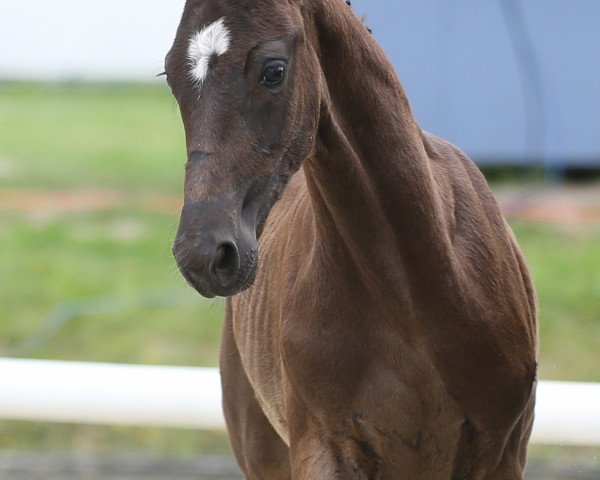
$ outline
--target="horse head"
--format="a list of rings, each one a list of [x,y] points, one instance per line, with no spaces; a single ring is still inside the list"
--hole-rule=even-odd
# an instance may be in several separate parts
[[[182,274],[197,291],[206,297],[234,295],[251,286],[255,279],[258,260],[258,239],[268,214],[292,175],[314,148],[319,114],[321,77],[318,73],[317,54],[309,42],[299,0],[189,0],[172,47],[164,61],[167,81],[180,107],[187,142],[187,159],[184,188],[184,204],[173,252]]]

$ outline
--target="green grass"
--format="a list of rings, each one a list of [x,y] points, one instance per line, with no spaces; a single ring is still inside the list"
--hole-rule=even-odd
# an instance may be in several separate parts
[[[540,377],[544,379],[595,381],[600,381],[600,227],[559,227],[535,223],[513,222],[513,228],[531,268],[538,296],[541,346],[541,368]]]
[[[3,233],[0,239],[0,281],[3,286],[0,308],[0,351],[18,351],[19,355],[56,359],[187,365],[215,365],[222,312],[220,302],[203,300],[189,289],[176,270],[170,252],[170,245],[176,221],[174,217],[116,210],[102,213],[63,215],[42,221],[13,214],[0,216]],[[51,336],[38,348],[20,348],[22,342],[41,330],[48,331],[50,321],[66,323],[57,335]],[[129,238],[125,240],[122,232],[127,232]]]
[[[52,85],[46,86],[11,84],[0,84],[0,155],[15,173],[8,183],[5,179],[0,184],[25,187],[75,187],[80,188],[104,186],[157,191],[178,191],[185,160],[185,145],[177,106],[166,87],[147,85],[88,86],[84,85]]]
[[[104,189],[123,193],[122,202],[106,210],[75,213],[39,213],[0,209],[0,355],[11,354],[34,358],[179,365],[216,365],[223,303],[205,301],[190,290],[177,272],[169,250],[178,220],[177,208],[152,208],[161,198],[179,197],[183,178],[184,142],[178,110],[166,87],[126,85],[100,86],[15,85],[0,84],[0,193],[12,190],[71,190]],[[539,296],[542,343],[542,379],[600,380],[600,228],[561,228],[517,221],[513,226],[533,271]],[[31,424],[24,422],[0,422],[0,449],[31,449],[36,448],[99,451],[141,450],[150,453],[193,454],[203,450],[222,452],[228,448],[223,434],[176,430]]]
[[[0,210],[0,354],[35,358],[174,365],[217,365],[223,303],[203,300],[188,287],[176,270],[170,251],[178,220],[178,209],[166,206],[153,213],[152,206],[167,195],[178,197],[182,188],[185,145],[177,106],[166,87],[142,85],[62,85],[0,84],[0,192],[11,190],[67,191],[92,189],[115,191],[123,196],[122,205],[108,210],[77,213],[34,213]],[[0,449],[141,450],[147,452],[179,454],[227,450],[225,434],[171,429],[50,425],[22,422],[0,422]]]

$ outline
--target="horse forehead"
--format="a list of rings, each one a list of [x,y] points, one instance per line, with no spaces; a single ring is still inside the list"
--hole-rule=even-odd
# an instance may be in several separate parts
[[[211,60],[226,53],[230,49],[232,37],[230,28],[227,24],[226,17],[222,17],[206,25],[192,33],[189,39],[187,49],[187,57],[190,70],[190,77],[198,84],[202,84],[208,73],[211,65]]]

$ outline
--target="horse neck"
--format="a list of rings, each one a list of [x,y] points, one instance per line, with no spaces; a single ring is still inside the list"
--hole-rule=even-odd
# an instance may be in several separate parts
[[[305,161],[304,168],[315,214],[315,224],[319,240],[329,245],[338,244],[363,272],[382,279],[394,274],[392,281],[397,282],[400,271],[410,275],[410,265],[416,257],[422,262],[414,267],[421,269],[440,261],[440,248],[444,244],[432,176],[429,170],[423,136],[413,117],[407,98],[390,62],[365,27],[341,0],[321,1],[321,8],[315,15],[317,43],[323,76],[323,95],[315,156]]]

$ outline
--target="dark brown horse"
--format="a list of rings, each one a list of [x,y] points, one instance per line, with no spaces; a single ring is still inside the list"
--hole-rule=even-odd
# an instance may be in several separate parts
[[[233,296],[228,300],[221,359],[225,413],[235,455],[247,478],[259,480],[397,479],[522,479],[533,416],[536,379],[537,337],[535,296],[525,262],[480,172],[459,149],[419,129],[397,76],[381,48],[344,0],[188,0],[174,44],[165,61],[168,81],[179,104],[187,137],[185,203],[174,251],[180,269],[190,284],[205,296]]]

